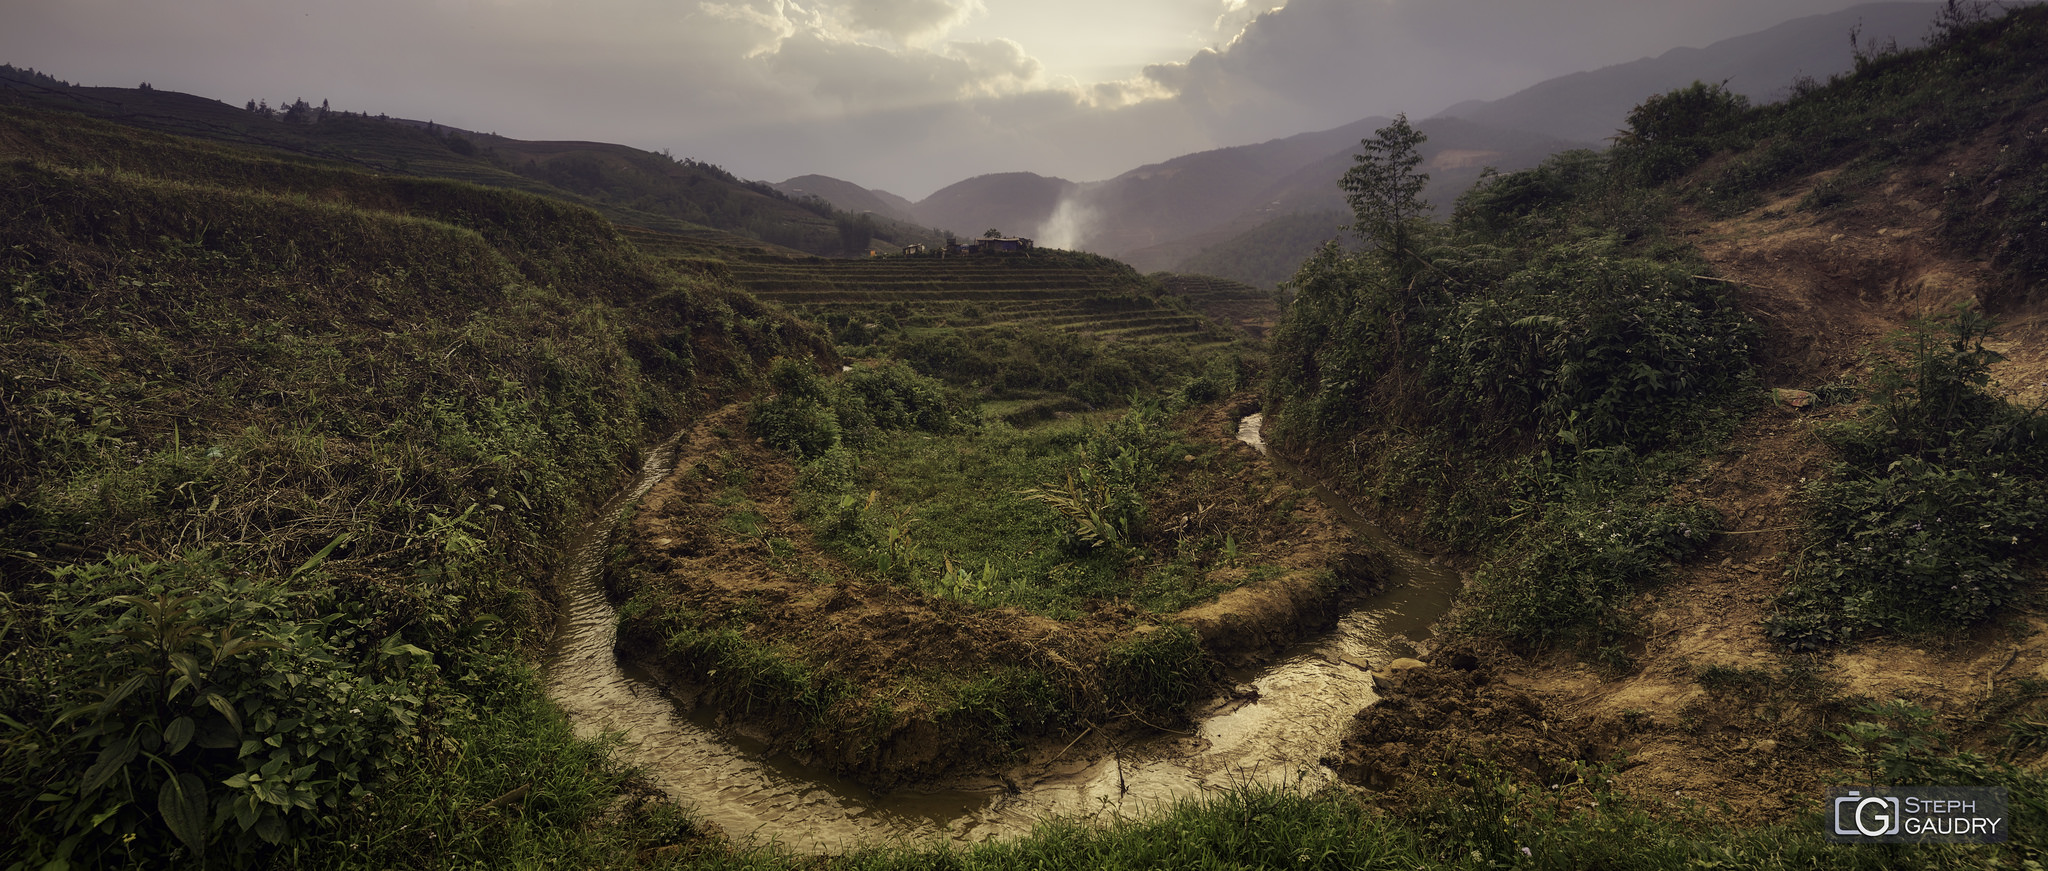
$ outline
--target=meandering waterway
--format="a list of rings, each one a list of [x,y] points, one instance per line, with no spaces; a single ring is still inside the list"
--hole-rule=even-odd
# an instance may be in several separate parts
[[[969,842],[1024,834],[1037,821],[1056,815],[1141,814],[1175,798],[1251,781],[1323,781],[1331,775],[1317,761],[1334,748],[1352,714],[1375,700],[1369,670],[1415,652],[1462,583],[1458,575],[1400,547],[1325,488],[1314,486],[1317,495],[1396,566],[1388,587],[1342,616],[1334,628],[1284,651],[1263,668],[1233,675],[1239,687],[1230,698],[1214,701],[1189,735],[1170,735],[1092,758],[1061,759],[1032,772],[1011,772],[1009,784],[992,779],[953,788],[876,794],[719,728],[707,711],[685,712],[646,675],[621,667],[613,651],[617,619],[596,577],[618,517],[674,468],[678,445],[672,441],[651,451],[635,483],[606,506],[577,540],[558,580],[568,605],[548,664],[549,690],[583,734],[618,734],[625,758],[642,767],[660,788],[733,836],[776,840],[805,851],[835,851],[873,840],[947,838]],[[1264,453],[1258,414],[1240,424],[1239,439]],[[1275,456],[1273,461],[1307,487],[1313,484]]]

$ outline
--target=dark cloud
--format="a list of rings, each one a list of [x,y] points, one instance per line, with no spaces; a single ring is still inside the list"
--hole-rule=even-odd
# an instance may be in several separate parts
[[[1494,0],[1293,0],[1286,7],[1259,15],[1227,47],[1197,54],[1184,62],[1148,66],[1145,76],[1174,92],[1189,111],[1219,131],[1235,129],[1276,130],[1335,126],[1368,115],[1404,112],[1422,117],[1461,100],[1496,98],[1550,77],[1637,59],[1683,45],[1699,46],[1805,15],[1825,13],[1853,5],[1852,0],[1718,0],[1708,3],[1625,0],[1551,0],[1542,3]]]

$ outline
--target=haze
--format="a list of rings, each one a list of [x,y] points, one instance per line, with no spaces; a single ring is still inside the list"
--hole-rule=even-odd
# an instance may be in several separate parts
[[[1086,181],[1206,147],[1243,144],[1400,112],[1423,118],[1462,100],[1499,98],[1543,79],[1693,46],[1854,5],[1850,0],[1718,0],[1712,3],[1627,0],[971,0],[231,0],[9,0],[0,22],[0,60],[87,85],[154,86],[229,100],[328,100],[336,108],[423,119],[522,138],[612,141],[717,163],[745,177],[772,180],[818,172],[914,198],[976,173],[1022,170]]]

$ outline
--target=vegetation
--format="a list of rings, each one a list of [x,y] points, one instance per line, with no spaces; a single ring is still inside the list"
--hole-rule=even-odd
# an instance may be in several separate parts
[[[1225,495],[1203,486],[1228,487],[1208,466],[1230,466],[1218,452],[1175,426],[1170,414],[1187,399],[1175,398],[1171,407],[1144,401],[1104,425],[1093,422],[1020,431],[1000,423],[974,423],[938,384],[899,363],[858,368],[828,380],[779,361],[772,376],[779,392],[754,404],[749,426],[767,442],[794,453],[802,464],[798,496],[823,542],[849,564],[914,586],[927,594],[985,608],[1016,606],[1056,616],[1073,616],[1090,601],[1126,597],[1158,614],[1170,614],[1227,588],[1204,577],[1221,561],[1232,533],[1254,542],[1263,524],[1255,517],[1230,515]],[[1237,389],[1239,374],[1226,364],[1196,381],[1210,398]],[[1211,503],[1200,523],[1176,511],[1193,499]],[[898,398],[894,413],[875,414],[877,394]],[[939,438],[880,438],[883,431],[922,432]],[[1167,469],[1174,468],[1197,481],[1169,482]],[[1278,573],[1247,560],[1253,578]]]
[[[752,199],[666,203],[667,189],[620,187],[625,165],[584,154],[509,169],[511,142],[328,113],[301,102],[224,125],[235,141],[350,156],[354,166],[208,143],[0,103],[0,507],[0,799],[9,866],[804,867],[2025,867],[2041,861],[2045,784],[2027,764],[2044,740],[2038,685],[1986,700],[1973,714],[2005,741],[1968,748],[1911,705],[1867,705],[1837,738],[1862,781],[2006,784],[2018,815],[2006,845],[1845,851],[1822,844],[1813,823],[1731,832],[1714,814],[1623,796],[1597,764],[1542,783],[1457,757],[1431,789],[1372,804],[1344,792],[1247,786],[1138,820],[1051,821],[1030,838],[972,848],[899,847],[810,860],[720,843],[667,803],[621,800],[634,787],[602,743],[579,740],[540,692],[527,660],[548,636],[553,556],[646,445],[718,402],[761,387],[746,427],[794,462],[798,515],[848,571],[945,615],[1090,616],[1107,628],[1085,680],[1026,656],[980,671],[926,664],[873,696],[794,642],[749,636],[762,606],[678,607],[646,595],[626,608],[720,694],[806,724],[858,718],[879,740],[915,708],[988,746],[1110,718],[1171,716],[1219,676],[1196,634],[1167,615],[1279,570],[1261,561],[1292,505],[1246,497],[1238,465],[1190,434],[1182,408],[1231,395],[1262,368],[1150,281],[1078,254],[991,261],[968,294],[927,263],[822,264],[720,250],[678,216],[693,207],[743,229]],[[1730,212],[1802,173],[1842,166],[1801,208],[1832,209],[1981,129],[2004,151],[1951,183],[1945,238],[2007,270],[2018,298],[2048,269],[2043,141],[2007,122],[2041,92],[2044,11],[2026,7],[1993,21],[1951,3],[1930,53],[1865,52],[1856,75],[1759,108],[1706,83],[1646,101],[1613,152],[1559,154],[1533,171],[1489,178],[1439,224],[1415,209],[1417,135],[1402,121],[1371,141],[1346,187],[1370,250],[1325,249],[1300,267],[1267,372],[1269,437],[1478,562],[1468,629],[1627,666],[1628,600],[1711,539],[1719,519],[1670,488],[1757,396],[1746,361],[1754,330],[1660,224],[1680,204]],[[1796,650],[1887,632],[1938,631],[1998,617],[2038,573],[2048,509],[2044,416],[1988,392],[1990,321],[1964,310],[1916,325],[1874,363],[1866,412],[1829,434],[1841,468],[1810,487],[1806,546],[1768,630]],[[782,561],[795,544],[769,528],[745,463],[708,464],[724,526]],[[812,314],[846,350],[883,359],[836,374],[829,340],[738,289],[741,282]],[[822,244],[847,248],[883,231],[800,204]],[[599,212],[509,189],[571,189],[612,217],[698,236],[622,235]],[[1803,679],[1724,667],[1699,674],[1711,693]],[[69,94],[71,85],[8,67],[7,80]],[[972,413],[973,399],[1020,423],[1074,418],[1025,430]],[[498,189],[409,175],[472,172]],[[140,89],[135,106],[173,106],[180,96]]]
[[[1343,453],[1358,462],[1334,471],[1381,500],[1419,506],[1421,531],[1480,552],[1478,615],[1486,627],[1527,642],[1575,642],[1610,650],[1623,629],[1618,607],[1669,563],[1704,545],[1715,523],[1700,507],[1666,502],[1666,490],[1709,409],[1741,400],[1752,328],[1698,265],[1652,249],[1652,236],[1632,240],[1589,227],[1586,217],[1631,209],[1626,192],[1608,196],[1611,167],[1597,156],[1568,152],[1531,171],[1493,180],[1465,196],[1448,227],[1422,221],[1412,173],[1417,136],[1398,122],[1367,144],[1351,185],[1361,225],[1379,244],[1364,254],[1347,254],[1332,245],[1305,264],[1294,282],[1296,297],[1275,337],[1268,411],[1275,442],[1310,457]]]
[[[491,134],[452,130],[433,124],[312,106],[301,98],[277,110],[252,99],[244,110],[213,100],[143,87],[134,89],[76,87],[30,70],[0,69],[0,101],[77,112],[140,127],[240,146],[252,146],[349,165],[361,170],[454,180],[575,202],[623,225],[661,230],[750,247],[781,247],[821,255],[864,255],[876,237],[893,244],[936,241],[941,234],[908,224],[845,213],[816,198],[791,198],[766,183],[742,180],[712,163],[605,144],[525,142]]]
[[[1274,218],[1229,240],[1209,246],[1173,267],[1178,271],[1216,276],[1240,281],[1262,289],[1276,289],[1295,273],[1301,263],[1325,243],[1342,236],[1346,218],[1332,211],[1301,213]]]
[[[1872,380],[1873,398],[1862,419],[1838,427],[1831,436],[1842,465],[1832,476],[1807,486],[1808,542],[1768,630],[1773,638],[1795,649],[1808,649],[1881,630],[1947,630],[1989,619],[2014,602],[2028,585],[2030,568],[2041,560],[2048,509],[2048,419],[2041,407],[2021,408],[1986,391],[1989,365],[2001,358],[1982,344],[1992,325],[1985,315],[1963,308],[1940,318],[1923,319],[1892,341],[1888,354],[1876,360]]]
[[[544,640],[552,556],[649,440],[686,420],[698,391],[727,392],[754,383],[759,358],[821,347],[808,333],[727,287],[666,273],[641,257],[594,214],[559,203],[451,183],[371,176],[338,166],[263,156],[51,113],[6,108],[5,225],[0,227],[0,369],[14,374],[0,383],[0,645],[0,815],[9,820],[9,855],[39,866],[334,860],[351,850],[389,865],[575,856],[586,844],[564,833],[601,811],[623,776],[596,748],[577,743],[539,695],[518,653]],[[483,771],[532,771],[530,789],[499,803],[515,786]],[[502,819],[520,838],[476,837],[481,819]]]
[[[2021,293],[2048,278],[2048,246],[2038,228],[2048,217],[2048,140],[2026,124],[2006,123],[2022,116],[2048,85],[2048,10],[2021,6],[1994,17],[1985,7],[1953,3],[1936,24],[1929,49],[1905,52],[1890,47],[1859,50],[1855,75],[1804,84],[1785,102],[1751,108],[1718,86],[1701,84],[1647,101],[1630,116],[1631,127],[1612,151],[1616,162],[1645,183],[1674,182],[1682,196],[1725,215],[1753,207],[1770,187],[1826,168],[1840,171],[1809,207],[1825,208],[1870,193],[1889,169],[1922,164],[1967,142],[1997,154],[1945,183],[1944,236],[1965,253],[1989,258],[2013,278],[2008,293]],[[1702,170],[1682,180],[1678,176],[1697,167]]]

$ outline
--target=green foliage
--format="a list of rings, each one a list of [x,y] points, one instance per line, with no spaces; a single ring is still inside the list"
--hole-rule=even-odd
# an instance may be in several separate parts
[[[1052,507],[1069,522],[1069,549],[1084,550],[1099,547],[1114,548],[1128,546],[1143,516],[1143,503],[1135,487],[1138,474],[1135,453],[1122,453],[1098,463],[1084,448],[1077,454],[1075,465],[1069,469],[1063,484],[1049,482],[1018,492],[1028,499]]]
[[[1773,638],[1795,649],[1808,649],[1884,629],[1933,629],[1966,625],[1991,618],[2026,588],[2045,542],[2039,532],[2048,522],[2048,422],[2039,409],[2021,409],[1987,392],[1989,366],[2001,357],[1982,345],[1993,324],[1981,315],[1963,308],[1940,318],[1923,319],[1892,339],[1891,353],[1874,361],[1871,405],[1861,419],[1842,425],[1831,436],[1843,464],[1835,475],[1807,486],[1807,545],[1790,586],[1766,627]]]
[[[770,379],[776,394],[749,406],[748,429],[776,448],[797,454],[799,458],[819,458],[847,441],[857,445],[870,443],[883,431],[949,432],[965,424],[967,415],[938,382],[922,376],[898,360],[874,367],[858,367],[829,380],[820,376],[809,362],[781,357],[771,366]]]
[[[1194,630],[1182,624],[1166,624],[1136,634],[1105,651],[1103,683],[1112,707],[1145,716],[1158,716],[1182,719],[1187,709],[1211,684],[1220,665],[1208,656]]]
[[[1132,546],[1144,520],[1146,508],[1140,491],[1156,477],[1163,437],[1156,425],[1157,408],[1139,405],[1077,449],[1063,482],[1043,482],[1037,487],[1018,491],[1022,496],[1053,508],[1068,522],[1067,549],[1081,552],[1100,547],[1115,550]]]
[[[1350,255],[1332,244],[1304,263],[1291,284],[1297,293],[1276,332],[1269,365],[1267,435],[1269,443],[1316,462],[1414,524],[1410,530],[1477,552],[1475,626],[1532,645],[1569,644],[1621,666],[1628,599],[1707,542],[1714,519],[1702,509],[1666,498],[1672,473],[1690,460],[1719,409],[1735,404],[1749,383],[1756,328],[1700,266],[1658,245],[1655,217],[1667,204],[1632,189],[1622,148],[1610,159],[1586,151],[1556,155],[1534,170],[1486,179],[1461,199],[1448,230],[1411,233],[1402,257]],[[1692,149],[1741,112],[1721,91],[1703,86],[1651,102],[1637,112],[1641,145],[1677,143]],[[1396,162],[1381,175],[1402,178]]]
[[[1711,510],[1699,504],[1640,505],[1625,501],[1601,509],[1579,502],[1564,502],[1544,512],[1540,519],[1520,526],[1503,554],[1489,561],[1474,577],[1479,626],[1533,644],[1576,644],[1588,652],[1619,642],[1629,630],[1624,608],[1634,595],[1659,578],[1668,565],[1680,562],[1706,546],[1717,519]]]
[[[1378,129],[1373,138],[1362,140],[1362,150],[1339,183],[1356,218],[1352,228],[1371,243],[1386,262],[1402,275],[1408,274],[1415,235],[1427,226],[1422,220],[1431,206],[1421,197],[1430,176],[1415,171],[1422,161],[1418,146],[1427,138],[1408,124],[1403,113],[1389,126]]]
[[[432,655],[395,635],[373,638],[360,613],[337,612],[332,590],[319,586],[299,594],[231,567],[210,554],[194,553],[166,563],[123,557],[58,568],[52,580],[29,590],[44,617],[29,631],[16,679],[5,686],[5,706],[28,717],[10,721],[4,749],[10,805],[33,811],[18,820],[36,839],[26,849],[87,864],[120,855],[130,862],[249,855],[336,824],[337,814],[395,772],[399,757],[422,741],[423,718],[438,686]],[[297,574],[310,577],[318,557]]]
[[[1939,724],[1935,712],[1898,700],[1867,703],[1856,712],[1863,717],[1832,736],[1847,751],[1862,781],[1894,786],[1936,784],[1966,786],[2006,786],[2010,816],[2007,842],[1987,850],[2007,854],[1998,858],[2027,857],[2030,864],[2048,850],[2048,777],[2033,767],[2007,757],[1964,750]],[[1950,854],[1949,858],[1981,867],[1993,867],[1982,854]]]
[[[721,625],[713,618],[682,612],[670,612],[670,629],[664,641],[666,648],[694,673],[717,675],[716,690],[734,703],[734,709],[744,714],[765,716],[789,715],[805,726],[819,723],[830,709],[853,690],[843,677],[824,673],[809,665],[801,654],[773,645],[757,643],[730,626]]]
[[[1294,274],[1300,263],[1327,242],[1344,235],[1345,217],[1339,212],[1327,211],[1288,215],[1272,219],[1231,239],[1210,246],[1174,266],[1175,271],[1233,279],[1267,290],[1275,289]]]
[[[1676,406],[1690,402],[1743,370],[1754,330],[1713,284],[1690,278],[1685,267],[1612,257],[1602,245],[1546,250],[1482,295],[1458,299],[1442,313],[1423,368],[1424,381],[1435,388],[1438,409],[1476,429],[1497,422],[1570,447],[1657,443]]]
[[[1631,110],[1613,151],[1615,161],[1642,184],[1659,185],[1690,171],[1707,157],[1733,143],[1733,133],[1749,109],[1747,98],[1726,89],[1724,84],[1695,82],[1690,86],[1653,97]]]
[[[724,285],[669,273],[634,251],[594,212],[536,197],[251,153],[3,106],[10,134],[0,179],[0,370],[35,375],[0,380],[0,588],[5,611],[0,697],[6,854],[89,866],[181,863],[290,864],[376,854],[388,868],[445,862],[489,866],[576,856],[620,777],[546,711],[538,687],[509,662],[540,638],[537,606],[558,549],[651,435],[679,425],[690,401],[748,385],[767,357],[821,349],[809,332]],[[515,746],[553,764],[524,803],[473,813],[511,787],[476,798]],[[514,839],[476,837],[502,820]]]

